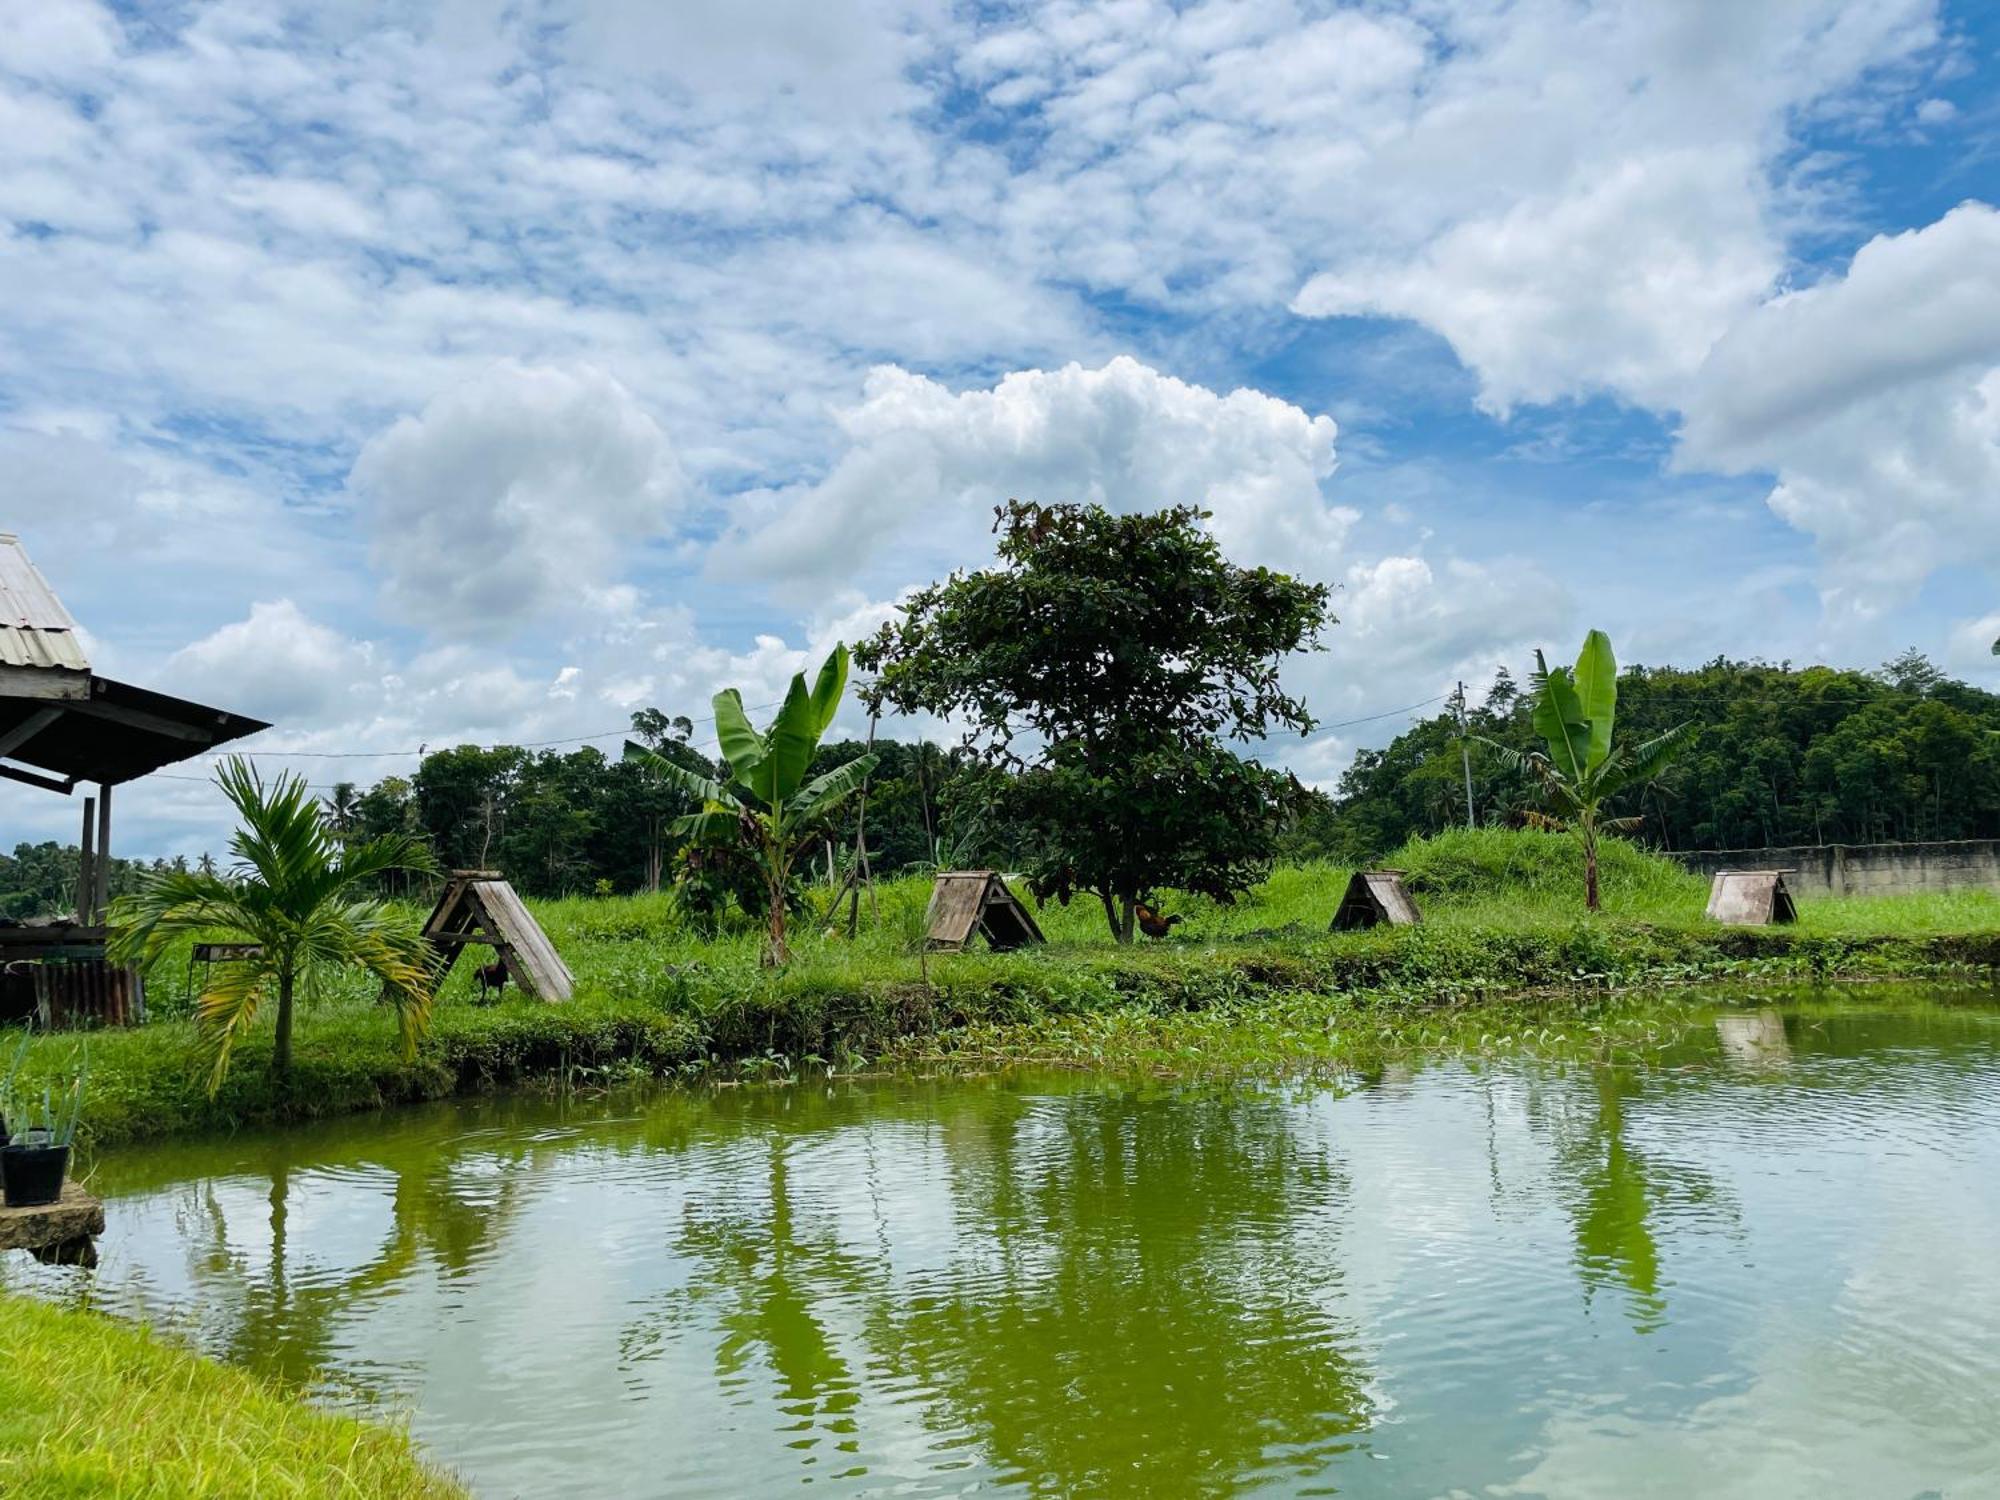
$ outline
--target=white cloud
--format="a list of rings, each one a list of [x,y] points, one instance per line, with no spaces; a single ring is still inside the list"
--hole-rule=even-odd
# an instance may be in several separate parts
[[[394,613],[445,633],[498,638],[542,617],[590,607],[619,571],[625,547],[660,536],[681,496],[683,482],[667,436],[621,384],[592,367],[538,368],[510,365],[438,396],[417,416],[404,418],[363,446],[350,477],[351,487],[367,501],[376,538],[372,554]]]
[[[1769,302],[1731,330],[1710,355],[1689,402],[1679,458],[1683,466],[1776,473],[1770,504],[1785,520],[1816,538],[1823,560],[1822,590],[1832,611],[1867,614],[1909,599],[1932,571],[1948,563],[2000,565],[2000,211],[1969,203],[1921,230],[1876,238],[1858,250],[1845,274]]]
[[[1405,716],[1372,719],[1372,715],[1445,694],[1461,679],[1476,698],[1502,664],[1517,671],[1535,647],[1566,639],[1572,632],[1575,606],[1566,588],[1530,560],[1506,557],[1489,563],[1453,557],[1435,564],[1420,554],[1394,554],[1351,565],[1332,603],[1341,623],[1327,632],[1327,652],[1298,659],[1286,671],[1288,686],[1306,697],[1326,727],[1301,746],[1275,745],[1271,748],[1305,780],[1331,786],[1359,746],[1380,742],[1406,726]],[[1372,722],[1349,725],[1342,721],[1365,716]]]
[[[1417,261],[1388,260],[1314,276],[1294,300],[1295,311],[1314,316],[1370,314],[1415,319],[1443,334],[1480,377],[1481,404],[1501,415],[1518,402],[1548,402],[1572,394],[1603,390],[1655,406],[1671,404],[1718,338],[1755,305],[1782,265],[1775,238],[1763,224],[1755,166],[1741,154],[1710,148],[1691,148],[1621,161],[1607,175],[1548,196],[1524,199],[1492,218],[1464,219],[1429,244]]]
[[[1354,512],[1327,502],[1319,486],[1334,470],[1335,423],[1260,392],[1241,389],[1225,395],[1172,378],[1126,356],[1093,370],[1077,365],[1012,373],[991,387],[960,391],[894,366],[870,371],[861,403],[838,414],[848,446],[822,481],[763,497],[755,516],[719,551],[725,566],[765,577],[876,575],[892,551],[902,582],[923,565],[958,566],[988,556],[992,507],[1007,499],[1092,502],[1123,512],[1189,502],[1212,510],[1215,534],[1234,555],[1322,575],[1331,569]]]
[[[253,603],[247,618],[226,625],[176,652],[161,669],[162,684],[186,696],[290,727],[316,727],[349,722],[357,708],[370,708],[365,696],[380,685],[370,648],[308,618],[292,600]]]

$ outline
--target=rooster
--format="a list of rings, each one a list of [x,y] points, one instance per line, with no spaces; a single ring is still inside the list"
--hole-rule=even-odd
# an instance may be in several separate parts
[[[1185,919],[1179,915],[1165,916],[1144,903],[1137,903],[1134,909],[1138,927],[1148,936],[1157,939],[1167,938],[1173,927]]]
[[[482,998],[490,994],[498,994],[503,990],[508,978],[508,969],[504,958],[496,957],[494,961],[476,968],[475,975]]]

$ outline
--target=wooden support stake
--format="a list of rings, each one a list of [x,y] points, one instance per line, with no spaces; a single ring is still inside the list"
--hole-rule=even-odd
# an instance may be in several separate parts
[[[99,786],[97,845],[94,908],[90,925],[96,925],[108,911],[111,863],[110,846],[112,787],[108,782]]]
[[[83,802],[81,831],[79,847],[79,869],[75,900],[78,925],[91,926],[90,906],[95,890],[93,860],[96,799],[87,795]]]

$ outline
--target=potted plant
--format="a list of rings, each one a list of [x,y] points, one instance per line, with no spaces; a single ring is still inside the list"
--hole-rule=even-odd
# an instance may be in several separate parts
[[[88,1062],[60,1094],[44,1088],[38,1108],[22,1110],[19,1095],[9,1092],[16,1128],[26,1126],[0,1150],[0,1191],[8,1208],[46,1205],[59,1200],[67,1172],[76,1128],[80,1115]]]

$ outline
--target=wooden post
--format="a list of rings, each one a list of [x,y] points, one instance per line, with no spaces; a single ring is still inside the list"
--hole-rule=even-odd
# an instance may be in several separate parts
[[[96,800],[86,795],[83,801],[82,827],[79,846],[80,859],[75,901],[77,920],[80,925],[90,926],[90,909],[95,889],[93,858]]]
[[[112,785],[103,782],[99,788],[94,910],[91,925],[96,925],[108,910],[111,861],[109,846],[110,842]]]

